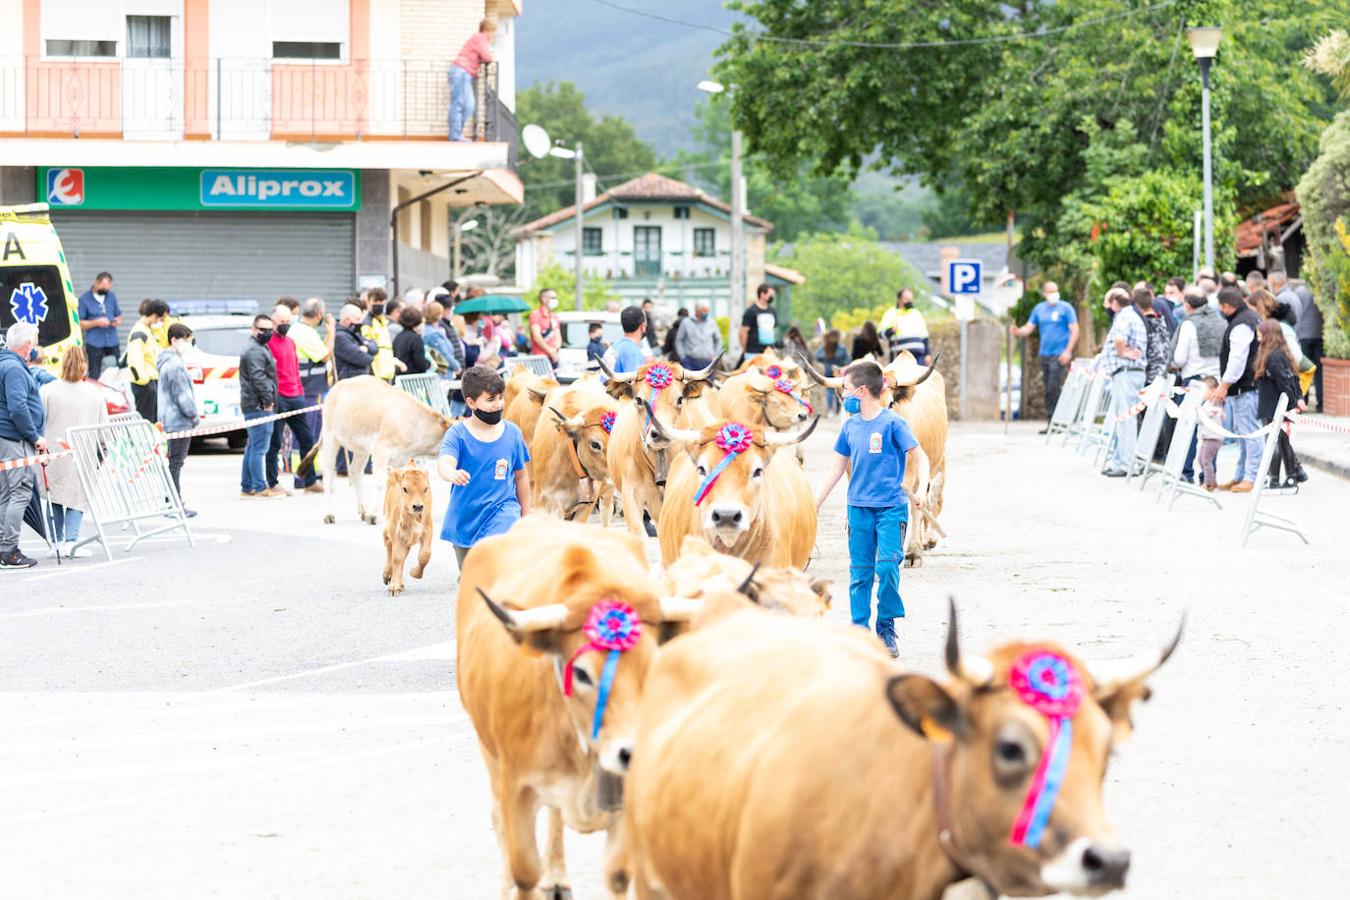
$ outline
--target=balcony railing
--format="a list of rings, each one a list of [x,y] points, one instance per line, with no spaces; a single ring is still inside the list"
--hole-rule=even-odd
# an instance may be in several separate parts
[[[451,89],[445,64],[414,60],[298,61],[293,60],[221,58],[189,62],[181,59],[78,59],[0,58],[0,137],[121,137],[130,139],[304,140],[431,139],[448,137]],[[496,64],[484,66],[477,81],[478,100],[470,134],[476,141],[515,141],[515,117],[498,101]]]

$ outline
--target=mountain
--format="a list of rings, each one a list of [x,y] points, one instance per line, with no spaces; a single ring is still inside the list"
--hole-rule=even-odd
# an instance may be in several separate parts
[[[688,27],[614,9],[593,0],[527,0],[523,15],[516,21],[516,76],[521,87],[548,81],[572,81],[584,94],[590,111],[620,115],[633,124],[639,136],[665,158],[695,147],[691,132],[695,105],[702,95],[695,86],[709,75],[716,49],[726,38],[717,32]],[[677,4],[664,0],[621,0],[622,5],[728,31],[736,16],[714,0],[696,0]]]

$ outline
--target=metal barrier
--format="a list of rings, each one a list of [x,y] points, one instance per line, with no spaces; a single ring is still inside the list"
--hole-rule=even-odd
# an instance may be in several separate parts
[[[1175,383],[1175,375],[1165,374],[1157,377],[1145,390],[1144,401],[1148,403],[1135,445],[1135,452],[1126,479],[1127,484],[1139,467],[1142,478],[1140,488],[1141,492],[1151,475],[1161,471],[1162,467],[1153,461],[1167,413],[1167,403]]]
[[[98,540],[109,562],[112,558],[107,532],[110,526],[124,523],[134,529],[135,536],[125,549],[129,551],[144,538],[181,529],[190,546],[195,546],[185,513],[170,476],[161,433],[150,423],[133,413],[114,417],[106,424],[69,429],[68,440],[75,452],[76,469],[87,500],[86,514],[94,521],[95,534],[78,542],[78,547]],[[142,521],[166,519],[170,522],[142,531]]]
[[[1097,417],[1104,414],[1104,406],[1109,403],[1109,396],[1106,390],[1107,379],[1094,372],[1089,372],[1086,376],[1089,380],[1084,392],[1084,396],[1077,421],[1072,424],[1066,433],[1065,442],[1066,447],[1071,440],[1077,439],[1077,452],[1081,454],[1097,441]]]
[[[447,417],[452,417],[448,394],[451,384],[434,374],[398,375],[395,380],[395,386],[438,413]]]
[[[1272,421],[1274,425],[1266,438],[1251,495],[1251,500],[1244,521],[1241,537],[1243,547],[1247,545],[1249,537],[1260,527],[1264,527],[1291,532],[1299,537],[1307,545],[1309,540],[1300,527],[1290,519],[1261,511],[1258,507],[1267,485],[1271,462],[1275,452],[1280,431],[1284,427],[1289,398],[1281,393]]]
[[[1047,443],[1054,434],[1067,431],[1079,417],[1088,381],[1081,368],[1073,368],[1070,372],[1062,389],[1055,407],[1047,424],[1046,437]]]
[[[517,365],[523,365],[533,374],[543,377],[554,377],[555,373],[552,363],[547,356],[541,355],[522,355],[503,359],[504,374],[508,377]]]
[[[1182,476],[1191,445],[1196,436],[1200,407],[1203,402],[1203,395],[1198,389],[1186,392],[1176,416],[1176,423],[1162,468],[1159,491],[1155,502],[1170,490],[1168,509],[1172,509],[1178,497],[1185,495],[1198,497],[1213,503],[1221,509],[1222,505],[1217,497],[1197,486],[1184,480]]]

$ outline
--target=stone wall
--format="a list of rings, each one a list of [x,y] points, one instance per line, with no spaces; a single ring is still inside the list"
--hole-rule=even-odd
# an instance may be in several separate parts
[[[949,415],[954,418],[968,420],[997,419],[999,415],[999,377],[1000,355],[1003,344],[1003,327],[997,320],[979,319],[969,323],[968,346],[970,361],[968,369],[967,410],[960,409],[960,377],[961,373],[960,324],[952,319],[929,324],[931,352],[939,354],[938,369],[945,381]]]

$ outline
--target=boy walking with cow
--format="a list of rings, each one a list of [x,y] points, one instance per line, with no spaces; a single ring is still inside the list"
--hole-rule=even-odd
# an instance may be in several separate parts
[[[503,420],[505,382],[497,372],[481,365],[467,369],[461,381],[461,390],[471,415],[446,431],[438,462],[438,473],[453,486],[441,538],[453,543],[460,568],[471,547],[485,538],[506,532],[518,519],[529,513],[530,483],[526,468],[530,455],[522,433],[514,423]]]
[[[835,444],[835,461],[816,498],[817,512],[846,471],[850,472],[847,520],[850,563],[850,608],[853,623],[867,629],[872,617],[873,584],[877,584],[876,631],[893,659],[899,655],[894,620],[906,616],[898,584],[908,522],[908,502],[903,485],[907,463],[918,467],[918,497],[928,496],[929,460],[907,424],[898,414],[880,404],[885,381],[880,365],[867,359],[850,364],[844,375],[844,410],[852,416],[846,421]]]

